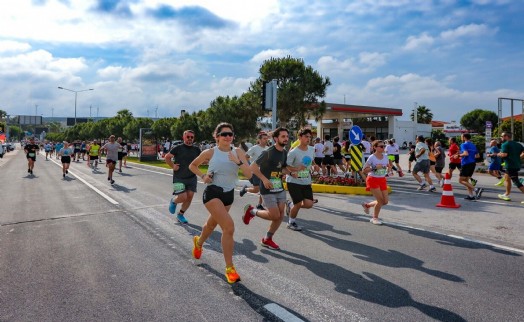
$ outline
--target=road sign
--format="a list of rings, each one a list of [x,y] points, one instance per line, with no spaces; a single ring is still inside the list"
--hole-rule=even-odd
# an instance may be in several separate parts
[[[350,147],[350,153],[351,157],[350,160],[350,164],[352,171],[359,171],[361,170],[363,165],[362,162],[363,162],[362,157],[362,151],[360,146],[358,145],[354,145]]]
[[[361,128],[358,126],[354,125],[349,132],[349,136],[351,143],[357,145],[358,143],[359,145],[362,140],[363,134]]]
[[[492,127],[492,122],[490,121],[486,121],[485,127],[488,129],[491,129]]]

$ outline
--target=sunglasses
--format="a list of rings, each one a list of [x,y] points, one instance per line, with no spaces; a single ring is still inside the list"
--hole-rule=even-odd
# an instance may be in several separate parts
[[[382,145],[378,145],[375,147],[379,148],[383,148],[386,146]]]
[[[194,139],[194,136],[186,136],[187,139]]]
[[[218,134],[219,136],[224,137],[233,137],[234,135],[234,133],[232,132],[222,132]]]

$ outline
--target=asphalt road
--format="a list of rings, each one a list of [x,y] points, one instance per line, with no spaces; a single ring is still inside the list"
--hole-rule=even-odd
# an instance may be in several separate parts
[[[234,262],[243,281],[230,287],[223,277],[224,264],[220,246],[220,230],[216,231],[205,245],[201,261],[191,258],[192,235],[198,233],[207,216],[201,199],[202,183],[187,216],[190,225],[177,225],[167,210],[171,189],[170,171],[133,165],[114,175],[116,183],[112,187],[107,181],[105,164],[95,173],[83,163],[73,163],[67,179],[63,180],[57,159],[48,161],[39,155],[33,176],[28,175],[24,155],[18,152],[3,159],[0,168],[2,195],[0,215],[0,321],[19,321],[109,320],[244,321],[281,320],[292,321],[520,321],[524,315],[522,300],[524,296],[522,231],[516,231],[511,223],[515,218],[521,226],[523,212],[519,204],[501,204],[493,197],[497,191],[489,189],[481,201],[469,202],[460,199],[462,188],[453,186],[458,201],[463,206],[457,210],[436,208],[441,193],[415,192],[415,183],[410,177],[390,179],[394,191],[390,204],[383,209],[384,226],[371,225],[359,204],[369,197],[318,194],[319,203],[313,209],[301,211],[298,221],[305,231],[297,232],[286,229],[284,223],[274,238],[283,250],[273,252],[259,245],[269,223],[256,217],[247,227],[241,221],[243,205],[256,202],[256,195],[236,196],[231,212],[236,224]],[[482,243],[454,237],[450,235],[476,239]]]

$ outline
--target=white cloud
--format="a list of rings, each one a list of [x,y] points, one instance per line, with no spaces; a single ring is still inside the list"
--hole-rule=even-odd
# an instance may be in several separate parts
[[[338,75],[351,73],[364,74],[370,73],[386,63],[387,54],[375,52],[362,52],[358,55],[358,59],[350,57],[343,60],[340,60],[332,56],[321,56],[317,62],[318,67],[321,72],[327,75]]]
[[[278,58],[285,57],[292,54],[290,50],[284,49],[269,49],[260,52],[253,56],[250,61],[256,63],[260,63],[273,57]]]
[[[31,49],[31,45],[27,43],[23,42],[14,41],[8,40],[3,40],[5,41],[0,41],[0,54],[3,53],[24,52],[25,52]]]
[[[426,48],[432,45],[435,41],[435,39],[426,33],[422,33],[421,35],[417,36],[409,36],[403,49],[412,51]]]
[[[440,33],[440,38],[445,41],[451,41],[455,40],[459,38],[474,37],[482,37],[495,34],[497,32],[496,29],[490,29],[487,25],[483,24],[471,24],[467,25],[463,25],[453,29],[445,31]]]

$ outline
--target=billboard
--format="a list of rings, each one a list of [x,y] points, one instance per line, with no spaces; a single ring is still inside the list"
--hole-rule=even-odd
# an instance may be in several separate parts
[[[75,124],[75,118],[67,118],[66,123],[67,126],[74,126]],[[87,118],[76,118],[76,123],[87,123],[89,119]]]
[[[20,125],[41,125],[42,123],[42,116],[36,116],[24,115],[20,115],[16,117],[18,120],[17,124],[18,123]]]
[[[157,144],[156,139],[151,128],[140,128],[139,147],[139,161],[153,161],[157,160]]]

